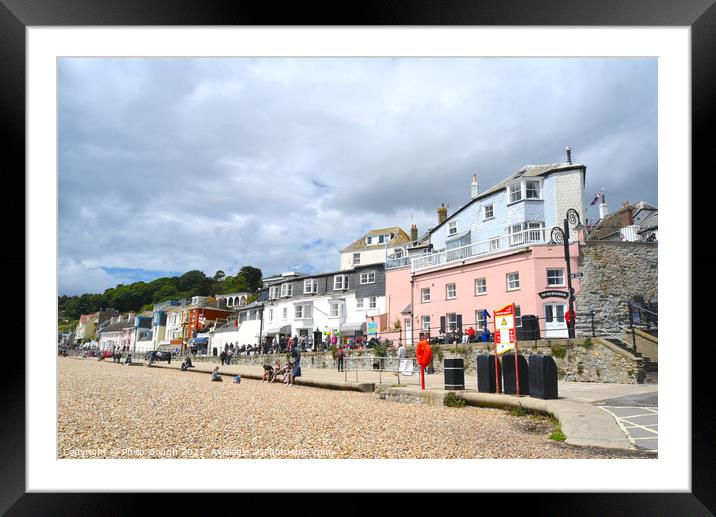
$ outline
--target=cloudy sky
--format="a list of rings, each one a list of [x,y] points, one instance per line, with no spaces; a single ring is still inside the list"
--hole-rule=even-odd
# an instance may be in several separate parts
[[[476,174],[483,191],[525,165],[565,161],[565,146],[572,146],[572,161],[587,165],[585,200],[588,204],[603,186],[612,212],[625,201],[657,203],[657,59],[446,59],[324,59],[249,59],[65,58],[59,62],[59,259],[60,295],[102,291],[117,284],[178,274],[197,268],[212,276],[218,269],[234,275],[243,264],[259,267],[266,275],[292,270],[307,272],[332,271],[339,268],[339,250],[373,228],[417,224],[420,234],[437,223],[436,207],[446,202],[451,213],[469,200],[471,174]],[[596,219],[595,206],[586,215]]]

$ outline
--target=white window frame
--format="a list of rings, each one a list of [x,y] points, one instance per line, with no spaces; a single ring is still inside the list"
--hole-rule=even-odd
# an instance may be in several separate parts
[[[373,237],[371,236],[367,236],[366,239],[366,244],[368,245],[372,245],[372,241]]]
[[[542,196],[542,182],[540,178],[528,178],[524,180],[524,199],[539,200],[543,199]],[[537,192],[537,195],[532,197],[529,194],[530,191],[528,187],[528,183],[536,183],[538,188],[532,190]]]
[[[353,253],[352,256],[352,264],[355,265],[360,265],[361,261],[360,262],[361,254],[359,253]]]
[[[361,273],[360,276],[360,284],[362,285],[371,284],[375,283],[375,274],[374,270],[369,272]]]
[[[486,322],[486,320],[482,318],[482,314],[484,310],[484,307],[483,309],[479,309],[475,310],[475,314],[476,328],[475,330],[482,331],[484,331],[484,326]]]
[[[446,314],[446,332],[453,332],[458,329],[457,328],[457,313],[450,313]]]
[[[565,287],[565,272],[563,268],[547,268],[547,287]],[[561,279],[561,283],[554,283],[554,280],[558,280],[554,276],[550,279],[550,273],[555,273],[553,272],[558,272]]]
[[[421,331],[425,331],[430,332],[431,317],[429,316],[422,316],[421,319]]]
[[[456,283],[448,283],[450,284],[446,284],[446,299],[450,300],[455,299],[456,299]],[[452,286],[452,288],[453,293],[451,297],[450,293],[450,286]]]
[[[359,309],[364,309],[364,298],[356,298],[356,308]]]
[[[285,283],[281,285],[281,297],[288,297],[292,296],[293,292],[293,284],[289,283]]]
[[[486,277],[480,277],[482,278],[477,278],[474,283],[475,289],[475,296],[482,296],[487,294],[487,286]],[[483,280],[484,287],[484,291],[480,291],[479,288],[479,281]]]
[[[287,320],[288,318],[287,311],[287,307],[283,307],[282,314],[282,320]]]
[[[294,319],[303,319],[303,305],[294,305]]]
[[[372,296],[370,297],[369,298],[369,304],[368,308],[371,309],[376,309],[377,307],[377,298],[376,296]]]
[[[483,208],[483,220],[487,221],[488,220],[494,219],[494,203],[489,203],[491,204],[486,204]],[[488,217],[488,207],[489,209],[490,214]]]
[[[453,221],[448,223],[448,234],[449,236],[454,235],[458,233],[458,230],[457,221]]]
[[[330,303],[329,306],[329,317],[332,318],[336,318],[340,316],[340,307],[338,303]],[[336,314],[334,316],[334,309]]]
[[[307,279],[309,280],[304,280],[304,294],[313,294],[317,293],[317,280],[315,279]]]
[[[430,288],[421,288],[421,297],[422,303],[428,303],[431,301],[431,297]],[[427,295],[427,300],[426,297],[426,293]]]
[[[490,251],[498,251],[500,248],[500,238],[495,238],[490,240]]]
[[[523,200],[523,191],[522,187],[523,185],[522,181],[510,184],[507,189],[508,197],[508,204],[515,203]],[[519,194],[519,197],[516,197],[516,194]]]
[[[509,272],[511,273],[507,273],[506,277],[507,285],[507,291],[512,291],[519,290],[520,288],[520,279],[519,272]],[[516,283],[516,287],[510,287],[511,281],[511,275],[516,275]],[[513,285],[515,282],[513,281],[512,281]]]
[[[334,283],[333,290],[347,290],[348,279],[348,275],[335,275],[334,278]],[[340,280],[341,287],[338,287],[339,282]]]
[[[385,243],[385,239],[386,235],[379,235],[378,238],[378,242],[379,244],[383,244]]]
[[[279,287],[277,286],[273,286],[269,287],[269,299],[271,300],[280,298],[279,297]]]
[[[403,254],[403,250],[402,248],[398,248],[394,250],[394,258],[396,259],[398,259],[402,258]]]

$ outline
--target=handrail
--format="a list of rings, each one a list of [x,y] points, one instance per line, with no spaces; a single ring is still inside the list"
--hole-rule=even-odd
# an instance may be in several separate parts
[[[627,302],[630,307],[633,307],[640,310],[640,311],[644,311],[654,315],[658,317],[658,313],[651,311],[648,309],[639,305],[631,303],[632,302]]]
[[[345,380],[347,383],[348,370],[353,370],[356,374],[356,382],[358,382],[358,371],[378,371],[379,375],[379,382],[382,383],[382,373],[385,372],[397,373],[398,380],[398,384],[400,384],[400,373],[401,375],[400,364],[400,360],[407,360],[411,361],[411,370],[412,374],[420,373],[415,358],[407,358],[401,359],[397,357],[383,357],[359,356],[351,357],[349,356],[345,358],[344,372],[345,374]],[[355,367],[351,368],[351,363],[371,360],[370,367],[361,368]],[[385,360],[396,361],[397,365],[395,369],[389,368],[385,368]],[[377,361],[381,362],[378,369],[374,368],[372,364]]]
[[[596,331],[604,333],[601,335],[610,337],[624,343],[624,345],[632,349],[632,345],[627,342],[619,337],[604,329],[597,328]],[[620,328],[622,328],[621,325]],[[633,351],[636,352],[636,350]]]

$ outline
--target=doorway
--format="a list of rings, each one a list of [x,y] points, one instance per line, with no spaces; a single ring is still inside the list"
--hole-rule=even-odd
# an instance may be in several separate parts
[[[555,302],[544,304],[545,324],[545,338],[567,338],[569,335],[567,325],[565,318],[566,307],[565,303]]]

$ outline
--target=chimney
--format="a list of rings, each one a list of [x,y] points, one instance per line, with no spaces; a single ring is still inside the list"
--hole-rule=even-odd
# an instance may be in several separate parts
[[[623,203],[623,208],[621,218],[622,227],[628,227],[633,225],[633,215],[632,210],[628,201]]]
[[[479,187],[477,181],[476,175],[472,175],[471,192],[471,199],[473,199],[479,195]]]
[[[410,232],[411,243],[417,241],[418,237],[418,230],[416,225],[414,224],[412,224]]]
[[[439,225],[445,222],[447,218],[447,207],[445,207],[444,203],[441,203],[441,207],[437,208],[438,221],[438,225]]]
[[[572,164],[571,152],[571,148],[570,147],[566,147],[567,162],[570,164]]]
[[[601,202],[599,205],[599,216],[600,220],[603,220],[608,214],[608,210],[604,194],[602,194],[601,197]]]

